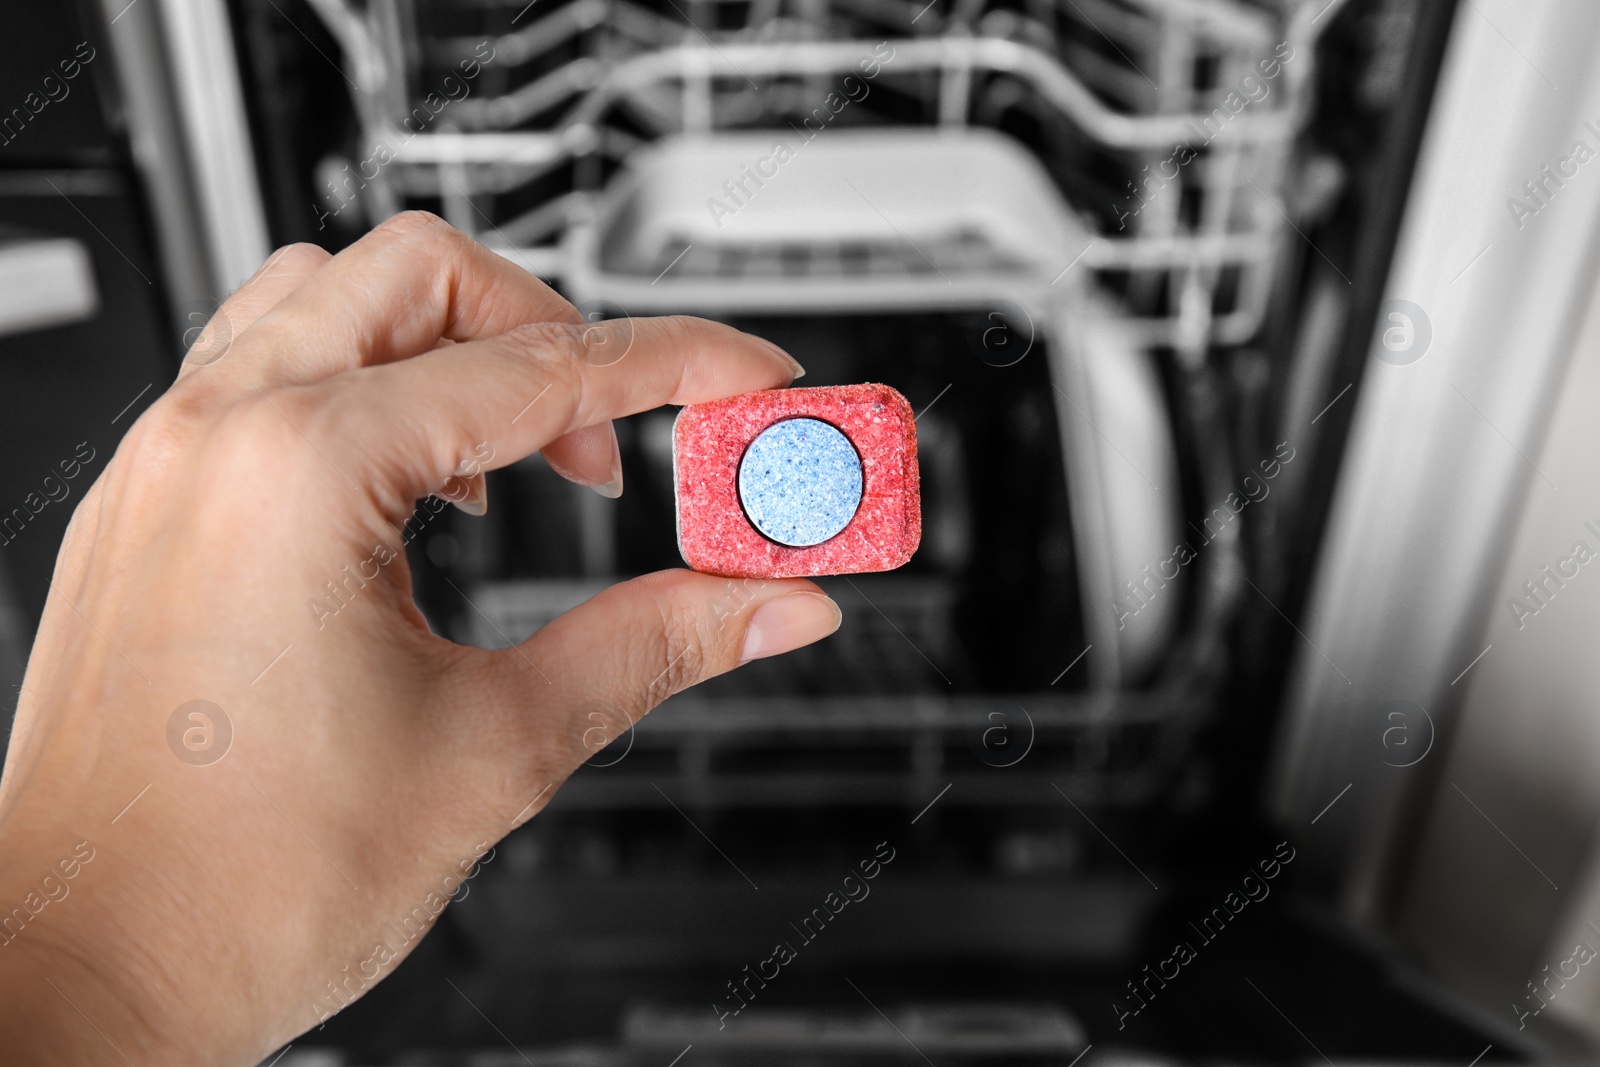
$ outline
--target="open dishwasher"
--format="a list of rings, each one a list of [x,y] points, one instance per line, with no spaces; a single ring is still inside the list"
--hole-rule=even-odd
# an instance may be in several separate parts
[[[546,811],[504,841],[395,976],[295,1043],[282,1063],[601,1064],[1158,1061],[1162,1056],[1264,1060],[1310,1057],[1299,1023],[1336,1057],[1475,1056],[1491,1041],[1481,1020],[1290,899],[1298,842],[1256,812],[1282,664],[1303,646],[1295,618],[1347,422],[1327,383],[1364,351],[1400,203],[1356,196],[1373,173],[1407,175],[1450,22],[1449,5],[1364,0],[231,0],[264,233],[339,247],[398,210],[425,207],[554,286],[590,318],[701,314],[775,340],[808,367],[807,386],[881,380],[908,396],[916,413],[924,498],[924,543],[900,572],[820,580],[846,616],[833,639],[679,694],[637,725],[598,705],[580,742],[595,754]],[[486,518],[419,509],[410,546],[419,602],[433,627],[462,643],[507,647],[619,578],[680,564],[674,539],[670,410],[618,422],[628,490],[615,502],[564,483],[537,456],[493,473]],[[1287,876],[1224,936],[1201,920],[1252,865],[1270,862]],[[863,863],[879,871],[855,908],[817,909]],[[1169,976],[1178,934],[1192,941],[1211,977]],[[1405,1025],[1385,1022],[1383,1004],[1404,1004]],[[791,949],[775,978],[774,939]]]

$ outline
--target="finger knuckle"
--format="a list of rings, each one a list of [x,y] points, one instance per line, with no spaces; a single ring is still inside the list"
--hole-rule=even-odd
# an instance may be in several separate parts
[[[106,472],[112,475],[117,499],[131,502],[136,509],[154,505],[172,491],[172,487],[189,479],[199,459],[207,453],[208,440],[215,430],[215,418],[207,412],[204,399],[197,390],[183,387],[181,382],[141,414],[118,444]]]
[[[549,386],[563,398],[575,398],[579,395],[586,348],[585,334],[593,324],[541,321],[519,325],[498,338],[494,342],[502,347],[512,364],[529,377],[528,385],[536,391]]]
[[[654,664],[659,669],[646,686],[645,698],[651,706],[693,685],[715,671],[712,662],[713,636],[704,613],[692,606],[681,602],[669,601],[661,605],[659,652]]]
[[[224,388],[219,382],[204,375],[188,374],[176,381],[163,396],[158,399],[145,414],[153,421],[167,424],[162,429],[164,433],[188,433],[193,428],[213,420],[217,412],[226,407]]]
[[[308,273],[317,269],[332,259],[332,254],[318,245],[308,242],[297,242],[280,247],[273,255],[273,269]]]
[[[340,424],[335,412],[336,404],[329,402],[328,390],[316,388],[286,387],[262,393],[254,409],[255,423],[261,431],[280,439],[297,439],[303,437],[314,444],[323,445],[334,439],[334,431]]]
[[[545,363],[572,370],[585,366],[601,367],[614,362],[632,345],[634,320],[625,317],[620,319],[563,322],[546,321],[519,326],[507,335],[520,344],[528,346]]]
[[[447,242],[461,239],[465,236],[439,216],[429,211],[413,209],[401,212],[385,220],[374,229],[374,233],[382,237],[405,241],[419,239],[432,242]]]
[[[523,356],[530,355],[542,363],[559,365],[572,363],[580,358],[585,349],[585,335],[593,324],[584,322],[568,322],[538,321],[519,325],[502,336],[503,341],[512,346]]]
[[[203,430],[202,404],[193,389],[183,389],[163,396],[142,413],[129,429],[118,448],[118,454],[133,457],[135,470],[165,469],[174,458],[188,451]]]
[[[210,450],[221,459],[223,466],[235,469],[258,469],[267,465],[274,470],[303,473],[311,447],[326,439],[320,423],[324,417],[310,396],[298,390],[281,390],[242,401],[218,427]],[[263,458],[271,456],[271,464],[263,464]]]

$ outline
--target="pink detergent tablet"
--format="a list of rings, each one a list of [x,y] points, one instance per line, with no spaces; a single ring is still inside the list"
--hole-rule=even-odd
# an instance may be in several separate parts
[[[787,577],[887,571],[908,562],[921,540],[920,491],[913,412],[902,394],[884,384],[765,390],[682,408],[674,427],[674,467],[679,549],[685,561],[695,570],[735,577]]]

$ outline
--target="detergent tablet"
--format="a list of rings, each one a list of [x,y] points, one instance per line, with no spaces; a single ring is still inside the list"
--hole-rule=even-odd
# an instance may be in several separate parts
[[[913,414],[904,397],[888,385],[864,385],[766,390],[683,408],[674,429],[674,465],[679,547],[685,561],[697,570],[737,577],[780,577],[885,571],[903,565],[920,542],[920,495]]]

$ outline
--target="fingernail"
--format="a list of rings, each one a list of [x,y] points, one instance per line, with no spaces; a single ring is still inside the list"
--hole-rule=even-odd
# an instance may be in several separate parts
[[[458,500],[447,492],[446,496],[456,508],[469,515],[476,517],[483,517],[487,511],[487,488],[485,479],[480,474],[470,478],[460,479],[466,490]]]
[[[614,422],[610,425],[611,447],[611,477],[609,481],[591,486],[596,493],[608,499],[615,499],[621,496],[623,491],[623,476],[619,444]]]
[[[797,380],[805,376],[807,370],[783,349],[765,338],[755,337],[762,345],[790,366],[792,373],[792,380]]]
[[[829,597],[818,593],[798,592],[781,596],[758,607],[748,624],[740,661],[742,663],[787,652],[824,638],[837,630],[842,620],[840,609]]]

